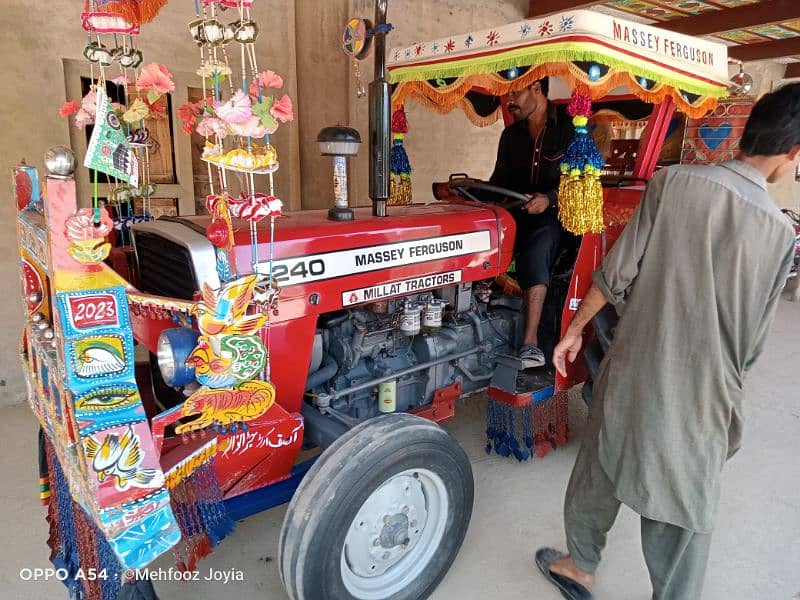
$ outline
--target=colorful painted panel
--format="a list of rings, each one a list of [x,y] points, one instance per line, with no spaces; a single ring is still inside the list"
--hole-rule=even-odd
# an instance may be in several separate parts
[[[23,296],[25,300],[27,310],[32,314],[39,313],[47,320],[50,316],[50,304],[49,289],[47,282],[46,272],[36,259],[35,261],[24,249],[20,249],[20,270]]]
[[[741,44],[764,42],[765,39],[746,30],[733,30],[716,34],[716,37]]]
[[[114,378],[132,375],[133,363],[132,354],[126,346],[126,341],[122,336],[112,334],[89,337],[67,343],[67,353],[69,364],[69,371],[77,382],[91,382],[93,386],[97,380],[110,377]]]
[[[13,168],[13,192],[16,199],[18,210],[35,210],[41,212],[41,195],[39,186],[38,173],[36,168],[22,164]]]
[[[88,290],[58,294],[59,309],[64,319],[64,332],[66,336],[86,335],[107,329],[115,329],[129,323],[128,308],[124,289],[120,288],[102,290]]]
[[[746,122],[752,108],[753,99],[743,101],[722,101],[711,115],[697,119],[687,119],[681,163],[686,164],[699,164],[716,163],[732,159],[738,150],[740,140]]]
[[[31,211],[27,211],[20,214],[17,224],[17,231],[20,248],[29,255],[29,257],[35,260],[42,271],[46,272],[49,264],[49,254],[45,232],[42,226],[43,220],[41,214]]]
[[[77,209],[74,180],[47,179],[45,216],[27,204],[19,212],[18,225],[23,282],[28,317],[23,344],[23,359],[31,404],[42,425],[69,490],[69,495],[89,515],[114,551],[123,568],[142,568],[180,541],[181,532],[173,516],[157,452],[134,376],[134,352],[125,286],[100,260],[107,231],[92,224],[95,217],[91,209]],[[51,315],[44,309],[52,284],[55,301]],[[100,211],[101,223],[109,219],[104,210]],[[42,299],[32,294],[41,289]]]
[[[800,19],[796,19],[796,20],[781,22],[780,25],[786,28],[792,29],[793,30],[800,31]]]
[[[772,39],[782,39],[794,37],[800,35],[800,32],[785,28],[779,25],[762,25],[764,26],[752,27],[748,29],[751,32]]]
[[[658,0],[660,5],[691,14],[701,14],[710,11],[718,10],[718,7],[706,3],[692,0]]]
[[[638,0],[615,0],[606,5],[610,7],[661,21],[664,21],[685,16],[680,13],[652,3]]]
[[[733,8],[753,4],[760,0],[714,0],[715,4],[717,4],[726,8]]]

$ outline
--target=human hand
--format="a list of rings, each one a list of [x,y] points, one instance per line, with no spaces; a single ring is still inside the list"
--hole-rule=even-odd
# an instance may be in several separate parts
[[[568,330],[566,334],[554,349],[553,358],[553,364],[562,377],[566,377],[566,360],[572,363],[575,359],[582,346],[582,335],[579,333],[572,333]]]
[[[542,214],[549,206],[550,202],[548,197],[545,194],[537,193],[531,196],[529,201],[521,207],[529,214]]]

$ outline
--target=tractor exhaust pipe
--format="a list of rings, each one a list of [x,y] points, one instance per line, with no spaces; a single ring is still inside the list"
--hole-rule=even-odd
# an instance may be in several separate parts
[[[389,84],[386,80],[386,61],[385,52],[386,32],[383,27],[386,23],[386,17],[388,0],[376,0],[374,25],[375,31],[374,79],[369,86],[369,139],[370,149],[369,164],[370,176],[369,193],[373,207],[372,216],[387,217],[386,207],[389,196],[390,166],[389,160],[390,146],[390,97]]]

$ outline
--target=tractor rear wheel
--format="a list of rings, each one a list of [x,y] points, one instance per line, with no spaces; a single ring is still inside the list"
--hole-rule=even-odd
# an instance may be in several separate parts
[[[470,463],[464,451],[448,433],[432,422],[408,414],[390,414],[364,422],[337,439],[319,458],[297,489],[286,514],[279,542],[279,567],[282,580],[292,600],[343,600],[414,599],[427,597],[444,577],[460,549],[471,517],[473,500],[473,479]]]

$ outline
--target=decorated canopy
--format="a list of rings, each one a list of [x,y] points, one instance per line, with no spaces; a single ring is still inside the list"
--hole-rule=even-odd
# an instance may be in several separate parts
[[[488,124],[501,116],[497,106],[481,107],[469,101],[474,88],[499,96],[523,87],[544,76],[556,76],[564,79],[571,88],[583,86],[595,100],[606,95],[613,89],[622,86],[644,101],[657,103],[671,96],[679,109],[692,117],[699,117],[715,107],[719,98],[727,95],[728,68],[726,47],[720,44],[585,10],[574,10],[485,30],[444,37],[391,50],[387,60],[391,83],[397,84],[393,94],[393,106],[398,107],[409,97],[438,112],[447,112],[460,105],[476,124]]]

